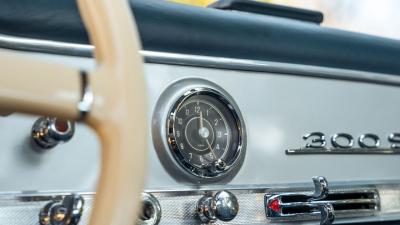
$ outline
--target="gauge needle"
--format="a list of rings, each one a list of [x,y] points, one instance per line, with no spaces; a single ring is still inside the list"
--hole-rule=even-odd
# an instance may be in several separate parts
[[[213,150],[211,145],[210,142],[209,142],[207,137],[202,137],[205,139],[208,146],[211,152],[215,159],[216,158],[217,158],[216,154],[215,154],[214,150]],[[202,129],[204,125],[203,124],[203,118],[202,111],[200,111],[200,129]]]
[[[204,127],[203,126],[203,120],[202,111],[200,111],[200,128]]]
[[[212,147],[207,138],[206,137],[206,141],[209,148],[211,152],[215,159],[217,159],[217,157],[213,149],[212,148]]]

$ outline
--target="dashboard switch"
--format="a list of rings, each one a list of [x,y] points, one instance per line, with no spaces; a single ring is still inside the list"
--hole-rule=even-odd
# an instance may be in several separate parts
[[[363,210],[374,207],[370,205],[369,207],[361,206],[363,201],[370,202],[367,198],[368,195],[364,195],[362,202],[357,195],[348,192],[345,194],[339,192],[333,193],[329,193],[328,182],[323,176],[316,176],[312,178],[314,185],[314,193],[302,192],[298,193],[294,192],[282,193],[283,192],[273,193],[269,193],[265,195],[265,210],[267,218],[273,222],[296,222],[306,220],[311,220],[316,219],[319,215],[321,225],[329,225],[333,223],[335,218],[335,210],[333,206],[341,207],[342,213],[354,213],[358,210]],[[357,192],[360,193],[367,193],[364,189]],[[374,196],[374,194],[370,194],[369,196]]]
[[[65,198],[61,201],[52,201],[46,204],[41,210],[39,214],[39,221],[40,225],[77,225],[79,222],[82,215],[84,204],[84,200],[82,196],[74,194],[63,197]]]
[[[74,135],[75,127],[74,122],[67,120],[61,119],[54,117],[42,117],[36,120],[32,128],[31,136],[34,141],[40,148],[45,149],[49,149],[54,147],[58,144],[62,142],[66,142],[70,140]]]
[[[235,195],[228,191],[219,191],[213,196],[204,196],[198,201],[197,206],[197,213],[201,221],[206,223],[213,222],[218,220],[225,221],[229,221],[233,220],[236,216],[239,210],[239,204],[237,199]]]

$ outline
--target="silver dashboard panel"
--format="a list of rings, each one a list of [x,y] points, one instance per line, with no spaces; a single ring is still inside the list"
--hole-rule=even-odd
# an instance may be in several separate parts
[[[6,117],[0,117],[0,137],[1,143],[0,166],[0,192],[19,191],[58,190],[94,190],[97,181],[99,166],[100,155],[98,150],[100,146],[94,131],[81,123],[76,126],[75,134],[71,141],[67,143],[58,145],[55,149],[40,153],[34,151],[34,145],[30,137],[31,128],[38,116],[34,116],[19,114],[13,114]]]
[[[400,162],[400,155],[303,155],[289,156],[285,154],[285,149],[303,147],[305,144],[301,137],[307,132],[320,131],[329,135],[339,132],[351,133],[355,138],[364,133],[371,132],[381,137],[382,146],[388,146],[387,137],[391,132],[400,132],[400,108],[397,103],[400,95],[400,88],[395,86],[343,80],[294,75],[281,73],[257,72],[162,64],[147,63],[145,69],[148,92],[149,128],[153,120],[152,115],[161,115],[160,120],[166,112],[154,113],[156,103],[166,89],[178,81],[185,79],[202,79],[218,85],[232,97],[240,109],[247,129],[247,152],[242,168],[235,177],[228,181],[218,183],[218,185],[256,185],[294,183],[308,183],[311,176],[320,175],[327,177],[330,182],[388,180],[400,180],[398,169]],[[72,141],[44,154],[38,155],[30,150],[28,141],[30,129],[36,117],[14,114],[0,118],[0,140],[2,144],[2,151],[0,159],[0,192],[36,190],[71,190],[90,191],[94,190],[99,167],[99,145],[94,132],[83,125],[77,126],[76,134]],[[165,170],[156,151],[150,128],[148,149],[149,157],[146,189],[159,190],[200,188],[200,184],[184,182]],[[89,58],[69,57],[32,53],[36,57],[91,69],[95,63]]]
[[[285,149],[301,147],[306,144],[301,137],[307,132],[320,131],[330,135],[339,132],[347,132],[352,134],[356,137],[366,132],[373,132],[382,137],[382,146],[390,146],[386,139],[389,133],[398,131],[400,109],[396,104],[397,98],[400,94],[400,89],[396,87],[355,82],[294,76],[290,75],[253,72],[236,71],[179,66],[148,64],[146,69],[148,82],[150,105],[155,105],[153,101],[159,98],[162,91],[178,80],[190,78],[202,78],[219,85],[235,100],[242,113],[247,129],[247,153],[243,166],[235,178],[231,180],[229,184],[251,184],[304,182],[316,174],[326,176],[331,182],[338,181],[346,181],[386,179],[400,179],[397,171],[400,159],[397,155],[313,155],[291,156],[285,155]],[[164,186],[172,187],[179,184],[167,174],[163,174],[159,177],[149,176],[148,184],[155,187]],[[162,171],[162,167],[153,160],[150,165],[150,171]]]

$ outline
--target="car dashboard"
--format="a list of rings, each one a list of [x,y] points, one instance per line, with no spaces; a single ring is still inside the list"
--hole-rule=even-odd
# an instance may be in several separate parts
[[[400,42],[392,40],[325,28],[313,23],[278,17],[215,9],[202,9],[155,1],[131,1],[142,39],[147,100],[148,148],[147,171],[144,190],[142,194],[143,209],[138,224],[303,224],[358,223],[400,220],[400,179],[398,171],[400,147],[400,132],[398,128],[400,109],[396,103],[400,92],[400,68],[396,60],[400,54]],[[5,112],[0,119],[0,137],[3,145],[0,160],[0,224],[38,224],[45,204],[59,204],[79,195],[85,201],[79,225],[88,223],[100,169],[100,144],[94,131],[79,121],[66,124],[61,129],[53,118]],[[71,65],[89,69],[94,67],[93,48],[88,42],[84,29],[74,16],[77,12],[71,10],[64,30],[58,33],[38,23],[19,36],[4,25],[0,39],[0,46],[5,49],[57,64]],[[66,139],[54,141],[34,135],[41,132],[43,123],[51,123],[63,133],[73,128],[73,133]],[[59,15],[53,22],[62,24]],[[65,2],[66,9],[76,7]],[[190,16],[191,22],[179,20]],[[0,14],[0,25],[6,20]],[[52,3],[48,3],[49,10],[55,7]],[[238,16],[232,22],[232,15]]]

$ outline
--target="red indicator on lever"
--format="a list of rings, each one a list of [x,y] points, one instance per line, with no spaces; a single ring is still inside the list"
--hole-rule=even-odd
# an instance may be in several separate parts
[[[268,208],[269,208],[278,213],[280,213],[281,210],[279,200],[277,199],[275,199],[268,204]]]

